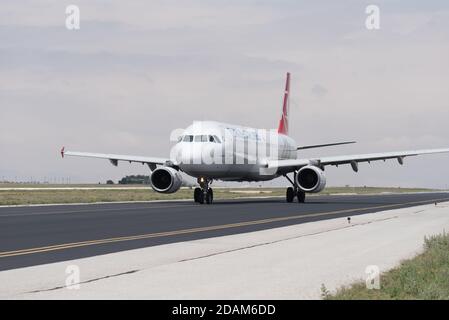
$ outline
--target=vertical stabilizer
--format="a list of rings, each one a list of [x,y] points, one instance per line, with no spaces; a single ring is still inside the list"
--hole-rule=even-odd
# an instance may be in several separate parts
[[[289,104],[290,83],[290,73],[287,73],[286,83],[285,88],[283,103],[282,116],[280,120],[278,129],[278,133],[288,135],[288,124]]]

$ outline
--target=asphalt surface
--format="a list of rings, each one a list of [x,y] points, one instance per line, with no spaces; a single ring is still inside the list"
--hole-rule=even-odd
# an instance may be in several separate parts
[[[233,200],[216,200],[213,205],[202,205],[179,201],[144,203],[81,205],[14,207],[0,207],[0,270],[5,270],[86,257],[138,248],[260,230],[326,219],[353,217],[361,214],[449,200],[449,193],[421,193],[413,194],[351,196],[325,196],[309,197],[304,204],[286,203],[284,199],[280,198]]]

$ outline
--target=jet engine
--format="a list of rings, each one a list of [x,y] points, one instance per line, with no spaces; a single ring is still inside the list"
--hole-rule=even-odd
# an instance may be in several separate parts
[[[302,167],[296,174],[296,182],[298,186],[302,191],[312,193],[317,193],[321,191],[325,188],[326,183],[326,179],[324,171],[319,168],[315,166],[309,166]]]
[[[173,193],[179,190],[181,186],[182,182],[182,177],[179,171],[173,168],[169,167],[159,167],[153,171],[150,178],[152,187],[156,192],[163,193]]]

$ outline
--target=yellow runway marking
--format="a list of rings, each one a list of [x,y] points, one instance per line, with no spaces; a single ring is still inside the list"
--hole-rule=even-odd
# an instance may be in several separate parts
[[[419,201],[384,205],[361,208],[347,209],[332,211],[307,214],[264,219],[228,224],[179,230],[138,235],[94,240],[77,242],[33,248],[10,251],[0,252],[0,258],[39,253],[73,248],[96,245],[111,243],[153,238],[195,233],[220,230],[254,225],[258,225],[276,222],[294,220],[345,213],[378,209],[384,209],[397,207],[405,205],[414,205],[444,201],[448,201],[449,198],[443,198],[439,199],[427,200]]]

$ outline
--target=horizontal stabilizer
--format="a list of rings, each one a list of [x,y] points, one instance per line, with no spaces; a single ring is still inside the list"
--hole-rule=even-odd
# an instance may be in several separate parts
[[[356,143],[356,141],[349,141],[347,142],[342,142],[326,144],[314,145],[303,146],[297,147],[297,150],[302,150],[307,149],[318,148],[332,146],[340,145],[351,144]]]

